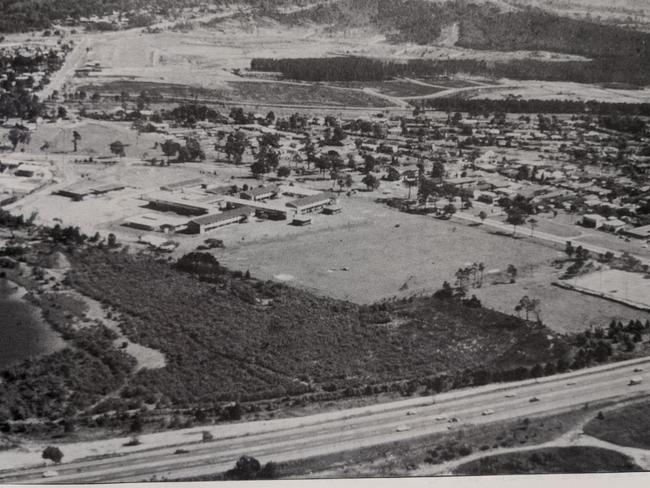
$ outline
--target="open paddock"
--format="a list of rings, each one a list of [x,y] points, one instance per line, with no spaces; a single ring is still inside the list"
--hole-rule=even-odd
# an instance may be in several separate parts
[[[225,229],[216,236],[225,240],[226,248],[215,253],[219,261],[233,269],[248,270],[261,278],[283,281],[330,296],[359,303],[369,303],[394,296],[407,296],[419,292],[430,293],[440,288],[445,280],[453,284],[455,272],[467,262],[484,262],[486,270],[503,269],[512,263],[519,269],[517,284],[491,285],[486,280],[483,288],[470,290],[470,294],[476,294],[486,306],[514,315],[514,307],[524,294],[540,298],[542,302],[542,320],[550,327],[562,332],[582,330],[592,324],[604,324],[613,319],[647,318],[643,313],[622,305],[616,306],[597,297],[582,296],[550,285],[557,279],[559,271],[551,267],[552,260],[561,256],[561,251],[524,239],[514,239],[489,233],[482,229],[421,216],[404,214],[362,199],[343,197],[343,213],[332,217],[318,216],[310,228],[292,228],[289,233],[281,223],[266,235],[246,233],[244,227],[261,224],[246,224]]]

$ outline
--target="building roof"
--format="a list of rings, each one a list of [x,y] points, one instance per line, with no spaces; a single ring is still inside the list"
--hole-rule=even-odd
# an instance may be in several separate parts
[[[631,228],[626,231],[626,232],[631,235],[637,237],[643,238],[650,237],[650,225],[646,225],[641,227]]]
[[[219,222],[229,220],[233,218],[248,216],[252,215],[255,211],[249,207],[240,207],[235,209],[226,211],[221,213],[207,215],[193,219],[189,222],[199,225],[208,225]]]
[[[330,202],[333,198],[332,194],[326,193],[321,193],[323,194],[314,195],[301,198],[288,202],[286,206],[293,208],[301,208],[319,204],[326,204]]]
[[[265,195],[271,193],[278,193],[280,188],[276,185],[270,185],[268,186],[264,186],[243,191],[240,193],[253,197]]]
[[[189,179],[171,183],[161,186],[161,190],[167,190],[169,191],[186,187],[191,186],[199,186],[204,181],[200,178],[196,178],[192,179]]]

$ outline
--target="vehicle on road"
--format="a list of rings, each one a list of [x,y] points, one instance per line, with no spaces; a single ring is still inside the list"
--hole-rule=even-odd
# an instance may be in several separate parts
[[[533,403],[534,402],[538,402],[540,401],[538,397],[534,397],[530,398],[529,402]]]
[[[190,452],[186,449],[179,448],[174,451],[174,454],[186,454]]]
[[[417,412],[414,410],[408,410],[406,413],[407,416],[411,416],[416,414]]]
[[[53,470],[43,471],[42,476],[44,478],[50,478],[58,476],[59,473],[57,471]]]
[[[637,367],[635,368],[634,368],[633,372],[638,373],[638,372],[642,372],[643,370],[643,368]]]
[[[440,421],[448,419],[446,418],[448,417],[444,415],[440,415],[435,417],[435,420]]]
[[[504,396],[507,398],[511,398],[516,397],[516,394],[514,393],[509,393]]]
[[[574,381],[569,381],[571,382],[567,382],[567,386],[571,386],[576,385],[576,382]]]
[[[628,385],[632,386],[634,385],[638,385],[642,383],[642,378],[640,377],[635,377],[631,378],[628,384]]]
[[[410,426],[402,425],[400,427],[399,425],[396,429],[397,432],[403,432],[408,431],[412,428]]]
[[[487,409],[482,412],[483,417],[484,416],[486,416],[491,415],[495,413],[494,410],[490,409]]]
[[[448,420],[449,423],[456,423],[460,420],[458,418],[454,417],[453,417]]]

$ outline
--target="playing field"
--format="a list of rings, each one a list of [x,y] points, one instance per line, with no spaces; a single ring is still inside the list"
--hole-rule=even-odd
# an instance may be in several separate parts
[[[580,290],[584,290],[589,293],[597,294],[618,301],[632,303],[640,307],[644,307],[650,310],[650,279],[645,275],[638,273],[632,273],[619,270],[610,269],[592,273],[578,277],[569,281],[569,284]]]
[[[317,216],[313,226],[281,235],[283,224],[275,223],[278,234],[258,240],[249,235],[240,242],[230,232],[244,232],[243,228],[224,229],[223,234],[226,239],[226,250],[217,252],[219,261],[234,269],[248,270],[257,277],[282,281],[327,295],[360,303],[368,303],[394,296],[405,296],[420,292],[430,293],[441,287],[445,280],[453,284],[455,272],[466,263],[483,262],[486,270],[505,269],[509,263],[518,267],[519,276],[515,284],[490,285],[486,282],[482,289],[471,289],[487,306],[514,315],[514,308],[523,295],[540,298],[543,322],[559,331],[573,331],[582,330],[592,324],[603,324],[614,318],[626,319],[646,317],[642,312],[598,298],[551,286],[560,272],[551,267],[552,260],[560,255],[560,251],[540,245],[527,239],[514,239],[489,233],[484,229],[457,224],[428,217],[404,214],[365,200],[344,197],[342,203],[344,214],[333,217]]]

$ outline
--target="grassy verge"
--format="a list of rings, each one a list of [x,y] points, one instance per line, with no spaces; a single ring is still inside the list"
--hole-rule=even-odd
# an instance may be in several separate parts
[[[536,445],[551,441],[579,425],[595,413],[595,407],[549,416],[530,419],[526,418],[492,424],[465,427],[453,432],[428,436],[413,440],[396,442],[367,448],[297,461],[279,464],[278,469],[282,478],[297,477],[357,477],[402,476],[413,475],[416,469],[460,458],[476,452],[488,452],[494,449]]]
[[[495,475],[528,474],[577,473],[643,471],[629,456],[607,449],[585,446],[571,446],[558,448],[549,448],[491,456],[472,461],[458,467],[454,474],[463,475]]]
[[[650,402],[646,401],[645,402],[632,404],[612,411],[606,412],[591,420],[584,428],[585,433],[599,439],[619,445],[645,449],[650,449]]]

